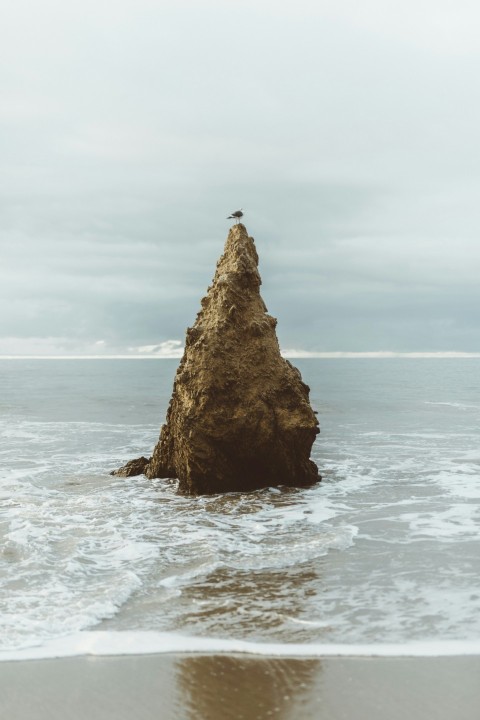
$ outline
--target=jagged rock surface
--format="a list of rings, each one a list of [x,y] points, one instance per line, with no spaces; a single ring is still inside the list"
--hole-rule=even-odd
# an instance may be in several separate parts
[[[145,473],[151,459],[151,458],[146,459],[143,455],[142,457],[129,461],[125,465],[118,469],[111,472],[110,474],[119,476],[128,477],[140,475]]]
[[[179,479],[179,492],[187,494],[205,494],[232,491],[244,491],[275,485],[306,486],[320,480],[317,467],[309,458],[312,445],[318,432],[318,422],[309,402],[309,389],[296,368],[281,356],[275,330],[277,320],[269,315],[260,294],[261,279],[257,268],[258,258],[254,242],[241,223],[231,227],[212,285],[203,299],[195,324],[187,330],[185,352],[178,368],[165,424],[145,473],[149,478],[168,477]]]

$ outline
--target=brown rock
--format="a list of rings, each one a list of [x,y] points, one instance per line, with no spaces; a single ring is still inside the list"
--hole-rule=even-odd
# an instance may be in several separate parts
[[[179,479],[179,492],[187,494],[205,494],[232,491],[244,491],[275,485],[306,486],[320,480],[317,467],[309,458],[312,445],[318,432],[318,422],[309,403],[309,388],[302,381],[299,371],[281,357],[275,331],[276,320],[268,314],[259,290],[261,282],[257,267],[258,257],[254,242],[241,223],[231,228],[211,286],[201,302],[202,307],[193,326],[187,330],[184,355],[178,368],[166,420],[150,462],[141,469],[149,477],[175,477]]]
[[[128,477],[140,475],[145,473],[146,468],[149,464],[150,460],[142,456],[142,457],[129,461],[125,465],[118,469],[111,472],[110,474],[119,476]]]

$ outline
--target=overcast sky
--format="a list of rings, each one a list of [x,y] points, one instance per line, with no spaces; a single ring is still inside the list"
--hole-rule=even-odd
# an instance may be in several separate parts
[[[229,228],[228,212],[243,206],[246,227],[256,240],[263,282],[262,293],[271,314],[277,317],[281,347],[321,351],[480,351],[479,311],[480,303],[480,4],[463,0],[298,0],[291,2],[260,0],[0,0],[0,354],[123,352],[183,339],[211,279]]]

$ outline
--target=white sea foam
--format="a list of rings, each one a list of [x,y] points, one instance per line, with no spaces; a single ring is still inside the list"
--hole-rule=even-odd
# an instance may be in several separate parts
[[[480,640],[457,642],[443,642],[427,641],[411,643],[361,644],[315,643],[311,644],[285,643],[259,643],[240,640],[193,637],[172,633],[150,632],[112,632],[95,631],[79,633],[49,641],[40,646],[0,652],[0,661],[15,661],[90,656],[100,657],[181,653],[186,654],[245,654],[263,657],[317,658],[328,657],[435,657],[476,656],[480,655]]]
[[[15,379],[9,399],[13,415],[0,417],[0,561],[1,643],[10,658],[22,647],[27,658],[35,642],[39,658],[46,653],[123,652],[225,651],[281,653],[356,654],[405,654],[434,651],[419,641],[436,638],[461,644],[435,644],[435,654],[473,646],[460,641],[480,637],[479,550],[480,438],[473,414],[478,404],[478,367],[463,362],[455,382],[463,388],[437,380],[430,386],[430,364],[401,363],[344,363],[342,373],[323,380],[323,371],[332,372],[333,363],[320,363],[314,392],[320,397],[322,434],[313,451],[324,478],[322,484],[303,490],[282,488],[202,498],[183,498],[175,495],[175,484],[157,479],[110,477],[108,472],[132,457],[150,452],[158,437],[159,409],[151,400],[151,389],[165,364],[123,364],[119,361],[111,366],[100,363],[39,363],[30,376],[26,385]],[[74,399],[59,400],[70,382],[77,391]],[[43,395],[38,395],[38,377],[48,380]],[[62,389],[57,392],[57,371],[64,373]],[[118,372],[117,387],[104,388]],[[162,392],[167,403],[172,380]],[[91,372],[97,377],[90,390]]]
[[[469,499],[473,500],[480,499],[480,476],[478,470],[478,461],[474,464],[470,463],[458,464],[454,470],[442,471],[438,473],[436,480],[444,489],[450,495],[459,498]]]
[[[86,475],[79,481],[62,478],[62,483],[34,486],[34,476],[29,468],[4,479],[0,484],[9,497],[2,514],[4,521],[0,591],[4,598],[5,613],[0,618],[3,647],[15,648],[34,638],[40,641],[73,631],[87,629],[116,616],[130,603],[142,605],[155,592],[158,611],[171,620],[172,608],[165,612],[165,602],[174,595],[181,595],[197,582],[209,582],[217,571],[251,573],[287,569],[311,562],[333,550],[343,550],[351,545],[357,532],[355,526],[344,523],[337,527],[328,522],[338,514],[338,509],[299,497],[294,503],[287,493],[265,491],[246,497],[236,494],[215,498],[186,499],[175,496],[173,488],[158,481]],[[73,462],[65,457],[65,467]]]
[[[468,410],[472,410],[472,409],[476,410],[480,408],[480,405],[454,402],[440,402],[426,401],[425,403],[426,405],[441,406],[450,407],[455,409]]]
[[[480,540],[480,508],[470,504],[455,504],[445,510],[433,512],[406,513],[399,515],[399,520],[409,523],[412,536],[430,536],[436,538],[440,542],[449,542],[456,538],[461,541],[468,537]]]

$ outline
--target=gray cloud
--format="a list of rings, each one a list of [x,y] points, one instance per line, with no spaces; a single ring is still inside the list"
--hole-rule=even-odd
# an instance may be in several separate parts
[[[264,296],[270,311],[278,317],[281,345],[316,350],[479,350],[477,268],[480,260],[477,162],[480,104],[475,92],[480,55],[475,34],[480,12],[473,2],[368,0],[360,6],[347,0],[299,3],[131,0],[74,2],[18,0],[0,8],[0,155],[0,352],[17,347],[53,348],[57,342],[75,352],[99,347],[116,352],[182,338],[211,279],[229,225],[224,217],[239,204],[246,209],[245,221],[259,248]]]

